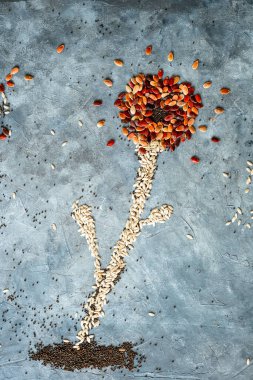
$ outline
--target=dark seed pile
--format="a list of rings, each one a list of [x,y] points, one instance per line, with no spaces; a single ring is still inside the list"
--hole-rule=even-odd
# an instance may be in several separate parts
[[[131,371],[136,367],[140,367],[143,357],[133,351],[133,344],[130,342],[125,342],[119,346],[108,345],[110,346],[99,345],[95,342],[88,343],[86,342],[80,345],[80,350],[74,349],[72,343],[66,343],[44,346],[40,343],[37,347],[37,352],[30,352],[30,359],[40,361],[45,365],[48,364],[56,368],[61,368],[67,371],[79,370],[85,368],[96,368],[101,369],[105,367],[110,367],[114,370],[118,368],[125,368]]]

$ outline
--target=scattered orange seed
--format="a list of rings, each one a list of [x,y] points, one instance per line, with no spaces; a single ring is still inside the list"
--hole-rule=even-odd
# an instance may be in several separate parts
[[[103,118],[101,121],[100,119],[97,123],[97,127],[99,127],[99,128],[104,126],[105,122],[105,121]]]
[[[112,80],[108,79],[104,79],[106,80],[103,80],[104,84],[109,87],[112,87],[113,83]]]
[[[12,68],[10,73],[13,75],[17,74],[19,72],[19,68],[20,67],[16,66]]]
[[[221,94],[224,95],[229,94],[231,92],[229,88],[221,88],[220,91]]]
[[[174,59],[174,54],[171,50],[168,55],[168,61],[172,62]]]
[[[33,80],[34,76],[33,78],[33,75],[29,74],[25,74],[24,79],[28,81]]]
[[[179,82],[180,78],[180,76],[175,76],[174,79],[174,84],[177,84]]]
[[[0,87],[0,93],[4,92],[4,88],[5,89],[3,84],[1,82]]]
[[[115,65],[121,67],[124,65],[123,61],[119,59],[115,59],[114,62]]]
[[[107,146],[113,146],[115,142],[115,141],[116,140],[112,139],[107,142]]]
[[[56,50],[58,54],[62,53],[65,48],[65,44],[61,44],[57,46],[59,47],[56,48]]]
[[[200,159],[196,156],[192,156],[191,159],[192,162],[195,163],[199,163]]]
[[[6,81],[8,82],[6,83],[8,87],[14,87],[15,85],[13,81],[12,80],[8,80],[10,81]]]
[[[199,126],[198,129],[202,132],[206,132],[207,130],[207,126],[203,125]]]
[[[4,140],[8,137],[2,133],[1,135],[0,133],[0,140]]]
[[[152,52],[152,45],[148,45],[145,50],[145,54],[148,55],[150,55]]]
[[[222,114],[224,111],[225,110],[221,107],[216,107],[214,110],[215,113],[218,114]]]
[[[211,87],[212,86],[212,82],[211,81],[207,81],[203,84],[203,88],[205,88],[206,89]]]
[[[12,78],[12,74],[10,73],[6,75],[5,79],[6,81],[10,81]]]
[[[198,59],[194,61],[192,65],[192,69],[194,70],[198,69],[199,63],[199,59]]]

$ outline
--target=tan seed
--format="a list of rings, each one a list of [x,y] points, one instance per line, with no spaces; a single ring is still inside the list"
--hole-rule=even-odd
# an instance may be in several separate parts
[[[112,80],[108,79],[104,79],[103,81],[106,86],[108,87],[112,87],[113,83]]]
[[[33,75],[29,74],[25,74],[24,79],[27,81],[33,80],[34,76],[33,78]]]
[[[123,61],[119,59],[115,59],[114,62],[115,65],[121,67],[124,65]]]
[[[196,128],[192,125],[188,127],[190,128],[189,129],[192,134],[196,133]]]
[[[202,132],[206,132],[207,130],[207,126],[203,125],[199,126],[198,129]]]
[[[174,60],[174,54],[171,50],[168,55],[168,61],[171,62]]]
[[[212,82],[211,81],[207,81],[203,84],[203,88],[207,89],[211,87],[212,86]]]
[[[232,91],[228,88],[222,88],[221,87],[220,92],[222,95],[226,95],[230,93]]]
[[[97,122],[97,127],[101,128],[102,127],[103,127],[105,123],[105,119],[102,119]]]
[[[193,71],[194,70],[198,69],[199,63],[199,59],[197,59],[193,62],[192,67]]]
[[[220,107],[216,107],[214,110],[214,111],[216,114],[220,114],[224,113],[224,108]]]

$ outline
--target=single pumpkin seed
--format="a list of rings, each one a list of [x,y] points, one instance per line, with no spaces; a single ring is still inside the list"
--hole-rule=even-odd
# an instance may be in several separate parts
[[[124,65],[123,61],[119,59],[115,59],[114,62],[115,65],[121,67]]]
[[[170,51],[168,55],[168,61],[171,62],[174,60],[174,55],[173,51]]]
[[[231,92],[229,88],[222,88],[221,87],[220,92],[222,95],[226,95],[230,93]]]
[[[214,110],[214,111],[216,114],[220,114],[224,113],[224,108],[220,107],[216,107]]]
[[[203,125],[199,126],[198,129],[202,132],[206,132],[207,130],[207,126]]]
[[[194,70],[198,69],[199,63],[199,59],[197,59],[193,62],[192,67],[193,71]]]
[[[211,87],[212,86],[212,82],[211,81],[207,81],[203,84],[203,88],[205,88],[206,89]]]
[[[106,86],[111,87],[112,87],[113,83],[111,79],[104,79],[103,81]]]

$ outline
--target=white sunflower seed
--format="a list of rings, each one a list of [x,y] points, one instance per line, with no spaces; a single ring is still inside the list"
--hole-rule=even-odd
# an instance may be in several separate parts
[[[16,199],[16,193],[14,191],[12,194],[12,198],[15,199]]]
[[[55,223],[54,222],[51,226],[52,230],[56,231],[57,229],[57,227]]]
[[[248,188],[246,188],[245,191],[245,193],[249,193],[250,189]]]
[[[4,288],[3,291],[4,295],[5,294],[9,292],[9,289],[8,288]]]
[[[252,181],[250,176],[249,176],[246,181],[247,186],[248,185],[251,184]]]
[[[252,166],[253,166],[253,162],[249,160],[247,161],[247,165]]]
[[[244,225],[245,227],[250,229],[251,228],[251,224],[249,223],[247,223]]]
[[[188,234],[186,235],[188,239],[192,240],[193,238],[194,237],[190,234]]]
[[[82,120],[80,120],[78,121],[79,127],[83,127],[83,124]]]
[[[238,206],[237,211],[240,215],[242,215],[242,211],[240,207],[239,208]]]
[[[66,145],[67,145],[67,141],[65,141],[61,144],[62,146],[62,147]]]
[[[225,224],[228,226],[229,225],[233,222],[229,221],[227,221]]]
[[[227,178],[228,176],[229,178],[229,173],[227,172],[223,172],[223,176]]]
[[[55,135],[55,130],[51,129],[53,130],[50,131],[52,135]]]
[[[52,171],[53,170],[55,169],[55,165],[53,164],[51,164]]]
[[[155,313],[151,311],[147,313],[149,314],[148,315],[152,317],[156,316],[155,315]]]

